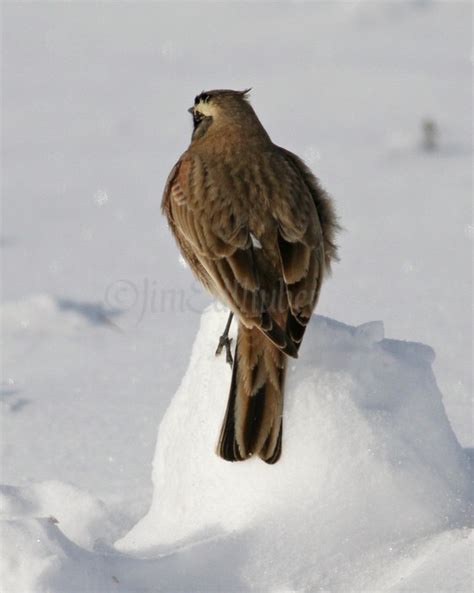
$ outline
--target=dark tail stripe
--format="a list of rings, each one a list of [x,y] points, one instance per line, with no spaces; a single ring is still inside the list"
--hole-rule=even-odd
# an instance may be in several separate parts
[[[263,418],[265,403],[265,385],[263,385],[257,392],[250,397],[245,422],[244,444],[247,457],[254,453],[254,449],[260,432],[260,428]]]
[[[244,459],[239,452],[235,436],[235,406],[237,390],[237,377],[238,357],[234,356],[234,361],[230,391],[227,406],[219,440],[218,453],[222,458],[228,461],[239,461]]]
[[[281,456],[282,446],[282,431],[283,421],[281,420],[279,432],[277,442],[274,450],[271,456],[267,458],[268,452],[266,449],[269,444],[269,438],[267,441],[264,448],[260,454],[261,459],[269,464],[273,464],[277,462]]]

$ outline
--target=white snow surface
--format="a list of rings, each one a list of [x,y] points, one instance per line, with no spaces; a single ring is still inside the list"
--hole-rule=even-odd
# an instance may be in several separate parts
[[[312,319],[300,358],[290,362],[284,420],[284,455],[275,467],[256,459],[234,464],[219,459],[214,452],[226,402],[221,393],[230,381],[230,368],[210,357],[219,331],[225,324],[225,314],[212,309],[204,314],[186,375],[162,421],[158,437],[153,471],[154,495],[150,511],[120,543],[119,549],[135,550],[187,539],[213,527],[240,531],[258,524],[264,527],[268,541],[283,543],[285,548],[274,562],[283,572],[299,572],[321,548],[320,538],[310,537],[317,532],[341,551],[340,539],[349,538],[349,547],[359,551],[369,542],[373,545],[436,531],[454,521],[461,521],[468,490],[466,459],[447,420],[431,367],[434,356],[429,346],[381,339],[380,323],[354,328],[320,317]],[[296,545],[298,537],[307,542],[306,555]],[[269,547],[274,555],[278,544]]]
[[[131,531],[112,545],[124,521],[108,512],[105,504],[76,487],[52,481],[21,488],[2,488],[2,531],[6,552],[1,563],[8,592],[121,591],[395,591],[470,591],[470,471],[468,460],[450,426],[431,367],[434,357],[432,349],[422,344],[384,339],[381,321],[353,327],[319,316],[312,319],[299,360],[290,366],[286,392],[283,456],[273,467],[256,458],[234,465],[216,457],[214,450],[224,411],[230,371],[224,360],[214,357],[215,339],[226,321],[226,313],[212,305],[203,315],[186,374],[159,426],[153,473],[154,493],[149,511]]]
[[[472,4],[418,0],[397,2],[233,3],[7,3],[2,6],[2,306],[0,549],[0,589],[6,593],[171,593],[224,592],[458,593],[473,590],[470,494],[474,437],[472,426]],[[158,209],[165,178],[191,136],[188,109],[196,94],[208,88],[249,88],[252,103],[273,140],[302,156],[334,197],[344,230],[339,239],[341,261],[325,284],[299,360],[290,363],[284,422],[284,454],[273,468],[258,460],[228,465],[213,454],[226,402],[231,370],[213,354],[226,314],[209,300],[178,259],[177,249]],[[439,146],[429,153],[422,149],[421,124],[429,117],[437,124]]]

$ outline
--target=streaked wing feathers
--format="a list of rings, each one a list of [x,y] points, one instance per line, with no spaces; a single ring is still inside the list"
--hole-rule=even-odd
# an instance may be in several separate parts
[[[197,275],[207,280],[206,285],[214,294],[223,298],[242,319],[257,325],[280,349],[294,356],[318,298],[326,262],[324,239],[314,194],[316,190],[301,161],[289,152],[274,146],[275,150],[264,153],[241,172],[237,172],[223,162],[208,164],[200,154],[186,152],[170,174],[163,199],[163,207],[182,252]],[[283,278],[289,310],[285,329],[276,323],[267,307],[264,292],[273,289],[275,276]],[[262,243],[267,259],[256,256],[252,236]],[[272,268],[269,279],[268,265]],[[254,181],[248,171],[253,171]]]

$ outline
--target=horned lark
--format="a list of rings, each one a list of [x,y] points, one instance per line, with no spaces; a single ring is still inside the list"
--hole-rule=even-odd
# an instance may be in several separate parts
[[[244,460],[255,454],[268,463],[275,463],[281,455],[283,394],[287,356],[296,357],[308,322],[318,299],[322,282],[337,254],[334,241],[338,226],[332,202],[305,164],[294,154],[274,144],[257,117],[248,100],[248,91],[214,90],[199,94],[190,110],[194,124],[191,143],[170,173],[164,192],[162,207],[182,254],[196,275],[209,291],[228,306],[238,319],[238,334],[228,404],[217,448],[218,455],[229,461]],[[229,341],[224,335],[221,346]]]

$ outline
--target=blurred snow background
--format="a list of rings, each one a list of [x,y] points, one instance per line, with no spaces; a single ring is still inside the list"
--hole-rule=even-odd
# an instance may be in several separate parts
[[[48,582],[42,562],[29,587],[37,593],[42,586],[64,591],[63,580],[93,565],[100,591],[112,586],[103,573],[104,556],[87,556],[93,550],[105,550],[146,512],[152,498],[151,470],[157,427],[187,368],[202,311],[210,301],[179,262],[177,251],[158,209],[167,172],[190,141],[191,122],[186,110],[202,89],[252,87],[252,103],[274,141],[303,156],[336,200],[345,232],[340,238],[341,260],[323,291],[318,313],[355,326],[374,319],[384,320],[386,337],[429,344],[437,354],[433,368],[451,426],[466,452],[473,445],[471,405],[471,286],[472,218],[471,3],[419,2],[288,3],[284,4],[46,3],[4,4],[2,51],[2,142],[3,378],[1,396],[2,432],[2,481],[15,488],[7,491],[4,517],[19,522],[26,539],[57,542],[41,554],[56,565]],[[438,149],[423,151],[422,124],[430,118],[438,128]],[[144,566],[130,567],[145,591]],[[57,571],[60,554],[69,568]],[[170,561],[169,575],[180,566]]]

